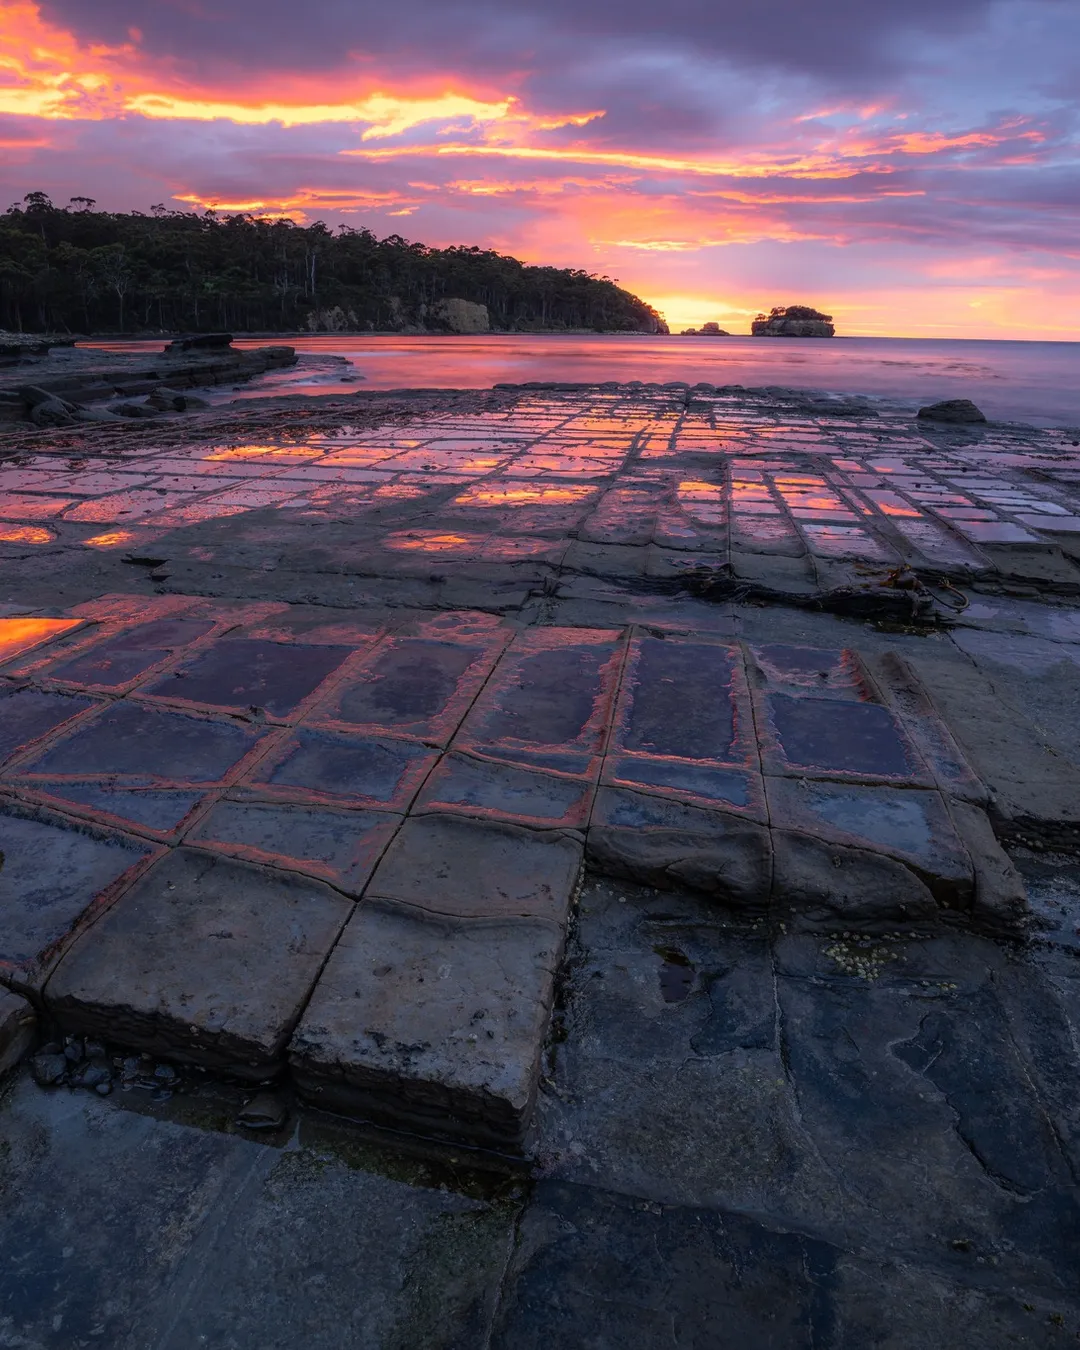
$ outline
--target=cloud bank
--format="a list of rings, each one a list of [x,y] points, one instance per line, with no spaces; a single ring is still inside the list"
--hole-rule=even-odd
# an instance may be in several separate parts
[[[153,203],[321,219],[439,243],[473,243],[615,276],[681,325],[714,318],[737,330],[761,307],[793,301],[822,304],[847,332],[1080,339],[1079,10],[1070,0],[863,0],[668,0],[608,0],[405,0],[379,11],[340,0],[113,0],[0,0],[0,195],[0,205],[40,188],[58,200],[87,194],[111,209],[147,209]]]

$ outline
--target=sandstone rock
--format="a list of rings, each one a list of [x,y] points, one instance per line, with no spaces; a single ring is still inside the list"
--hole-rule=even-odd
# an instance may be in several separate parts
[[[0,1077],[16,1066],[33,1044],[36,1030],[36,1015],[31,1005],[24,999],[4,988],[0,988]]]
[[[960,424],[985,423],[987,419],[974,403],[966,399],[952,399],[919,408],[917,419]]]
[[[38,403],[31,408],[29,416],[31,422],[40,427],[64,427],[73,425],[77,420],[76,414],[66,402],[57,398],[50,397],[46,400]]]
[[[562,939],[558,925],[536,920],[455,920],[370,900],[357,907],[318,982],[290,1046],[291,1071],[299,1093],[321,1107],[389,1125],[498,1148],[519,1148],[535,1099],[542,1043],[553,1003]]]
[[[217,1069],[260,1082],[278,1071],[289,1038],[326,959],[353,907],[349,901],[319,882],[182,849],[170,853],[115,904],[70,952],[49,984],[48,1005],[60,1024],[80,1032],[99,1033],[139,1050]]]
[[[700,331],[701,335],[718,336],[730,336],[730,333],[720,328],[718,324],[712,321],[704,323]]]

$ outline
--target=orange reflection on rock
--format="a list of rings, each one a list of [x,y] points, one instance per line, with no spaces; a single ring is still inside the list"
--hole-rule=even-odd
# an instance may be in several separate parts
[[[62,633],[80,625],[83,621],[79,619],[0,618],[0,660],[5,660],[12,656],[35,647]]]
[[[389,535],[385,541],[386,547],[397,551],[430,553],[444,555],[451,555],[477,551],[486,541],[486,536],[429,531],[411,531]]]
[[[547,486],[540,486],[525,482],[519,483],[504,482],[496,484],[484,484],[471,488],[454,498],[454,504],[473,506],[508,506],[526,504],[543,504],[547,505],[570,504],[585,500],[595,496],[597,489],[591,486],[566,484]]]
[[[381,500],[408,500],[427,495],[429,488],[403,483],[398,484],[386,484],[376,489],[374,497]]]
[[[722,498],[724,490],[720,485],[698,480],[684,480],[678,484],[677,494],[680,500],[687,501],[717,502]]]
[[[122,546],[133,541],[136,537],[133,531],[117,530],[94,536],[83,541],[87,546],[102,548],[113,548]]]
[[[910,518],[920,518],[922,513],[899,495],[892,492],[867,490],[866,495],[884,514],[891,517]]]
[[[234,447],[221,447],[203,457],[208,461],[254,460],[259,461],[267,459],[294,462],[300,462],[320,457],[324,452],[296,447],[266,445],[247,445]]]
[[[24,526],[5,526],[0,528],[0,542],[31,544],[46,544],[52,542],[55,536],[52,532],[42,527]]]

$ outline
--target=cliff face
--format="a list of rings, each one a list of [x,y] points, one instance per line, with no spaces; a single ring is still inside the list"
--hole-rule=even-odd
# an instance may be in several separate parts
[[[834,337],[835,333],[832,317],[806,306],[773,307],[769,315],[761,315],[752,323],[751,332],[753,336],[782,337]]]

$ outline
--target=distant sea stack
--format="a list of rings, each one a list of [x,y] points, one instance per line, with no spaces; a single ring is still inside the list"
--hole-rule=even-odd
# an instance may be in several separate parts
[[[693,335],[716,336],[724,337],[731,336],[729,332],[720,328],[719,324],[715,322],[706,322],[700,329],[692,328],[683,329],[681,335]]]
[[[752,324],[751,332],[753,336],[778,337],[832,337],[836,335],[831,316],[824,314],[811,307],[798,305],[775,306],[768,315],[759,314]]]

